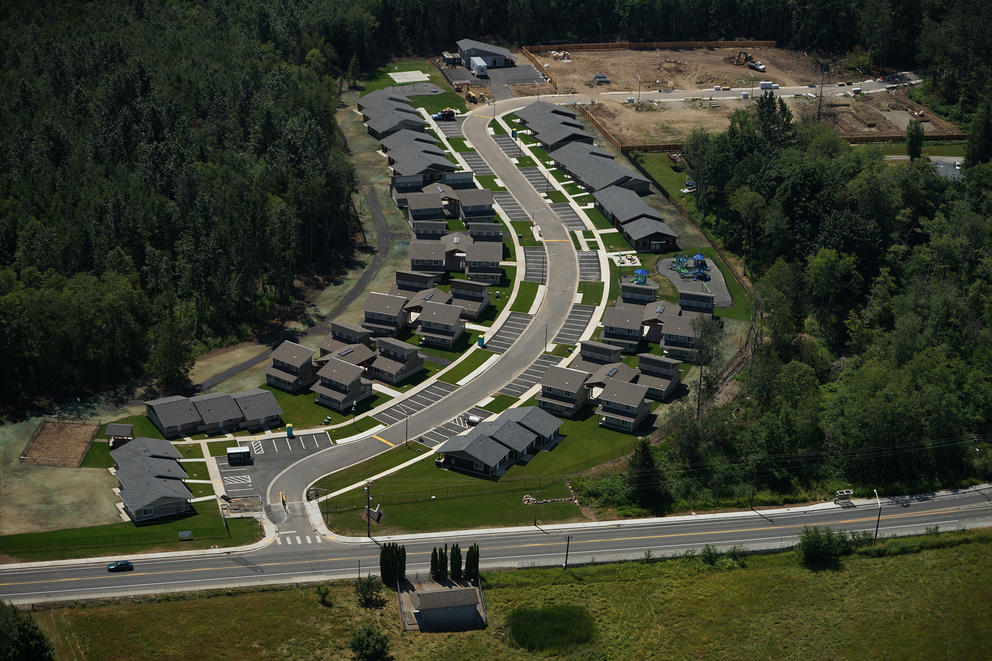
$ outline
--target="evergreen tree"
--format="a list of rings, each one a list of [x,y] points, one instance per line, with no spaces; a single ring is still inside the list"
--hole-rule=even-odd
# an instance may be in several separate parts
[[[922,145],[924,137],[923,129],[921,120],[917,119],[911,119],[908,125],[906,136],[906,151],[911,160],[917,160],[922,154]]]
[[[19,610],[10,603],[0,600],[0,659],[5,660],[46,661],[55,658],[52,645],[28,614]]]
[[[438,550],[438,562],[436,579],[442,581],[448,579],[448,562],[447,543],[444,548]]]
[[[647,438],[640,438],[628,463],[628,472],[627,479],[639,504],[643,507],[649,507],[654,501],[658,492],[658,472],[656,463]]]
[[[355,631],[350,641],[350,648],[358,661],[383,661],[389,658],[389,644],[388,637],[371,625],[365,624]]]
[[[430,575],[432,579],[436,579],[438,576],[438,550],[436,546],[432,550],[431,558],[430,571]]]
[[[966,150],[965,167],[971,167],[992,160],[992,110],[990,110],[990,100],[987,96],[974,117]]]
[[[457,544],[453,544],[450,553],[450,575],[453,580],[459,580],[463,577],[462,562],[462,557],[459,545]]]
[[[465,563],[464,577],[469,580],[476,580],[479,576],[479,551],[478,544],[472,544],[467,551]]]
[[[360,72],[360,64],[356,53],[352,57],[349,63],[347,74],[349,85],[352,88],[356,87]]]
[[[397,577],[400,582],[405,581],[406,555],[405,546],[398,546],[398,554],[396,571]]]

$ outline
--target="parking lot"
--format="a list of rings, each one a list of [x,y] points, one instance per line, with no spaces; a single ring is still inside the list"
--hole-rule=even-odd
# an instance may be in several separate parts
[[[561,220],[566,229],[570,231],[579,231],[587,229],[582,219],[568,203],[554,203],[549,206]]]
[[[546,253],[543,246],[528,246],[522,248],[524,254],[525,264],[525,271],[524,280],[532,282],[542,283],[546,282]]]
[[[594,251],[580,251],[577,253],[579,276],[580,281],[601,281],[601,276],[598,252]]]
[[[527,327],[532,319],[532,315],[516,312],[511,312],[504,323],[492,338],[486,342],[486,349],[498,353],[502,353],[506,351]]]
[[[462,125],[465,119],[464,117],[458,117],[454,120],[450,121],[438,121],[436,122],[443,135],[447,138],[459,138],[463,137],[462,129]]]
[[[233,497],[243,497],[251,495],[263,496],[268,482],[285,466],[305,456],[333,446],[330,436],[325,432],[310,434],[300,434],[290,438],[283,436],[275,438],[268,438],[239,443],[250,447],[252,451],[253,464],[231,466],[224,455],[215,458],[226,493]],[[231,446],[239,445],[238,441],[231,440]]]
[[[528,167],[520,169],[521,174],[525,177],[538,192],[547,192],[555,189],[548,178],[536,167]]]
[[[560,330],[554,339],[555,343],[560,344],[575,345],[586,328],[593,315],[595,308],[594,306],[574,305]]]
[[[508,157],[518,157],[524,155],[524,153],[514,138],[506,134],[494,134],[493,139]]]
[[[461,152],[460,154],[474,174],[479,175],[490,175],[494,173],[492,171],[480,155],[475,151],[469,151],[467,152]]]
[[[542,380],[549,366],[558,364],[562,359],[558,357],[544,354],[537,358],[535,362],[520,375],[500,391],[501,394],[505,394],[517,398],[521,397],[524,393]]]
[[[457,389],[457,386],[440,381],[436,381],[428,387],[412,396],[374,415],[374,419],[385,424],[393,424],[402,420],[408,416],[423,410]]]
[[[499,204],[506,216],[512,221],[529,221],[530,217],[522,208],[516,200],[509,192],[503,191],[497,191],[493,193],[495,202]]]
[[[469,417],[474,416],[482,421],[493,414],[483,409],[474,407],[446,423],[437,427],[417,438],[416,440],[421,443],[430,447],[436,447],[442,444],[454,436],[462,432],[470,426]]]

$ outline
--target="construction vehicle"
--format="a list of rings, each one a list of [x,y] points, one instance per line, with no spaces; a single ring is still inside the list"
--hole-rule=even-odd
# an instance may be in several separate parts
[[[745,51],[740,49],[735,61],[735,65],[740,66],[746,64],[752,60],[752,56]]]
[[[477,103],[478,101],[476,96],[471,90],[467,90],[465,94],[465,96],[466,100],[472,103]]]

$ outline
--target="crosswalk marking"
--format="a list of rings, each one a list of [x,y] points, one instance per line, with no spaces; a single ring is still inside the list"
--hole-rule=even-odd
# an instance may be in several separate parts
[[[251,484],[251,477],[248,475],[234,475],[232,476],[223,476],[224,483],[229,484]]]
[[[310,536],[308,536],[306,537],[306,541],[309,545],[311,543],[311,539]]]
[[[322,543],[322,537],[318,536],[316,536],[315,539],[317,543]]]
[[[251,442],[253,452],[257,455],[264,454],[264,446],[260,440],[256,440]]]
[[[302,542],[300,536],[297,536],[296,539],[297,544],[302,544]]]
[[[277,546],[282,544],[281,537],[280,538],[277,534],[276,539]]]
[[[290,537],[286,537],[285,540],[286,540],[286,544],[288,544],[288,545],[292,543],[292,541]]]

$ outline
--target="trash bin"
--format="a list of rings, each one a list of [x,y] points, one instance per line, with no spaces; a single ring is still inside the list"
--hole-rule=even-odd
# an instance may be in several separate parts
[[[486,347],[485,346],[484,336],[479,336],[477,339],[477,345],[482,348]]]

